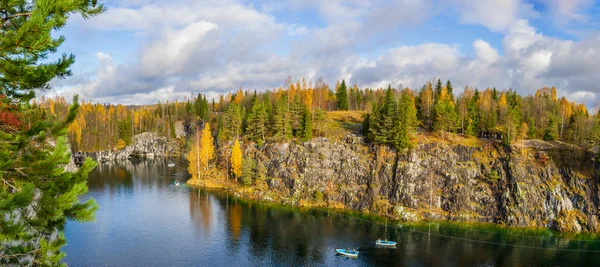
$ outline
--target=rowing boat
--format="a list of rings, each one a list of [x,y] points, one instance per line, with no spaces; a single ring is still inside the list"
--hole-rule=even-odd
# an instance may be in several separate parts
[[[356,258],[358,257],[359,252],[355,250],[343,249],[336,249],[336,252],[341,255],[343,255],[347,257],[351,257]]]

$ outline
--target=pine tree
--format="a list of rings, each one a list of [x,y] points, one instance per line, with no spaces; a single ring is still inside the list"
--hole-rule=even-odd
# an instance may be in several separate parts
[[[443,89],[442,83],[440,79],[438,79],[437,82],[435,89],[435,103],[437,103],[441,97],[442,91],[442,87]]]
[[[254,160],[251,158],[247,157],[242,159],[242,174],[240,178],[240,183],[243,185],[247,186],[251,185],[254,177],[255,177],[254,173],[255,173],[256,164]]]
[[[226,114],[226,128],[227,132],[226,136],[229,138],[238,138],[242,128],[242,112],[240,106],[234,103],[230,103],[227,109]]]
[[[544,134],[543,139],[547,141],[553,141],[557,139],[558,133],[558,129],[556,121],[554,117],[550,117],[547,127],[544,132]]]
[[[398,105],[398,109],[396,117],[396,122],[394,134],[394,144],[397,149],[403,149],[411,147],[410,137],[409,135],[413,128],[417,122],[416,110],[414,101],[414,97],[407,90],[403,92]]]
[[[313,130],[312,123],[312,115],[309,108],[305,106],[302,119],[302,133],[301,140],[304,141],[308,141],[312,139],[312,128]]]
[[[395,127],[396,112],[397,104],[394,98],[393,91],[390,84],[388,88],[382,104],[379,110],[378,118],[376,120],[377,127],[374,127],[377,131],[374,136],[374,141],[379,144],[394,145],[393,134]]]
[[[266,108],[266,104],[258,100],[254,100],[252,106],[248,115],[248,122],[246,134],[250,136],[250,138],[256,142],[260,145],[264,142],[267,131],[268,116]]]
[[[240,178],[242,174],[242,154],[240,145],[238,140],[236,138],[234,145],[232,149],[230,160],[232,171],[236,178]]]
[[[337,106],[338,110],[348,110],[348,94],[346,85],[345,80],[344,81],[343,79],[341,84],[337,90],[336,94],[337,102]]]
[[[58,265],[65,254],[59,251],[66,242],[63,232],[67,220],[87,221],[92,219],[97,206],[93,199],[81,204],[79,197],[87,191],[87,174],[94,168],[94,163],[89,159],[75,172],[64,171],[62,167],[71,160],[66,137],[67,128],[76,118],[79,107],[77,96],[63,120],[58,121],[52,116],[48,116],[28,102],[35,96],[36,89],[50,89],[49,82],[55,78],[67,78],[71,73],[69,69],[74,61],[74,56],[65,54],[55,59],[51,56],[64,41],[63,37],[56,38],[52,32],[63,27],[70,15],[80,13],[85,19],[103,12],[104,7],[88,0],[72,1],[60,1],[40,0],[36,1],[14,0],[0,3],[1,34],[0,39],[0,96],[3,106],[0,110],[0,179],[3,183],[0,187],[0,265]]]
[[[453,88],[451,83],[450,80],[447,80],[447,82],[446,86],[448,95],[451,101],[454,102],[454,97]]]
[[[453,131],[457,121],[457,116],[456,111],[452,102],[449,98],[446,88],[444,87],[434,106],[434,112],[435,116],[434,127],[435,130],[441,132],[443,137],[445,132]]]

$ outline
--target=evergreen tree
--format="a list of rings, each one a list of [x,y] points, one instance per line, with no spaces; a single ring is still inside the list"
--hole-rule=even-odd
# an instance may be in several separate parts
[[[55,52],[64,41],[64,37],[54,38],[52,31],[62,28],[70,15],[78,13],[87,18],[101,13],[105,8],[90,0],[70,1],[40,0],[34,1],[15,0],[0,2],[0,17],[2,21],[0,41],[0,97],[2,101],[0,109],[0,179],[3,183],[0,187],[0,265],[58,265],[65,254],[59,250],[66,242],[63,232],[67,220],[87,221],[92,219],[97,206],[93,199],[81,204],[79,197],[87,191],[87,174],[94,168],[94,163],[89,159],[75,172],[64,171],[62,167],[71,160],[66,137],[68,125],[75,120],[79,106],[76,96],[64,119],[59,121],[29,103],[38,89],[50,89],[49,82],[55,78],[67,78],[71,73],[69,69],[74,60],[74,55],[63,55],[54,61],[48,56]]]
[[[558,133],[558,129],[557,125],[556,120],[554,117],[550,117],[548,124],[544,132],[544,134],[543,139],[547,141],[553,141],[557,139]]]
[[[341,85],[337,89],[336,96],[337,102],[337,106],[338,110],[348,110],[348,94],[346,85],[344,80],[343,79]]]
[[[448,95],[451,101],[454,102],[454,97],[452,84],[451,84],[450,80],[447,80],[447,82],[446,86]]]
[[[292,138],[292,130],[291,126],[289,113],[287,107],[288,107],[286,95],[280,99],[276,101],[273,110],[271,117],[271,129],[274,133],[274,137],[281,138]]]
[[[443,137],[444,133],[447,132],[452,131],[455,127],[458,117],[453,103],[448,96],[446,88],[444,87],[434,107],[434,112],[435,116],[434,127],[435,130],[441,132]]]
[[[412,129],[416,124],[417,120],[414,98],[408,91],[403,92],[398,105],[398,109],[396,117],[395,125],[394,138],[394,144],[397,149],[402,149],[411,147],[410,138],[409,134]]]
[[[304,106],[304,110],[302,120],[302,133],[301,140],[304,141],[308,141],[312,139],[312,128],[313,130],[312,123],[312,115],[309,108]]]
[[[267,131],[268,116],[266,108],[266,104],[258,100],[254,100],[252,106],[248,115],[248,122],[246,134],[253,140],[260,145],[264,142]]]
[[[393,91],[390,84],[389,85],[385,96],[382,104],[379,110],[379,115],[376,122],[377,125],[376,130],[374,137],[374,141],[379,144],[394,145],[393,134],[395,129],[395,125],[394,121],[396,117],[396,102],[393,95]]]
[[[230,103],[227,109],[226,114],[226,128],[227,132],[226,136],[229,138],[238,138],[242,128],[243,119],[242,115],[242,111],[239,105],[234,103]]]
[[[240,183],[243,185],[247,186],[251,185],[255,176],[255,169],[256,165],[255,161],[251,158],[250,157],[246,157],[242,159],[242,174],[240,178]]]
[[[438,79],[437,82],[435,89],[435,103],[437,103],[441,97],[442,91],[442,87],[443,89],[442,83],[440,79]]]

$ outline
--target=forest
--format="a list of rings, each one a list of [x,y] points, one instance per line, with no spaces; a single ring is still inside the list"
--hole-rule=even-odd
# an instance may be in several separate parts
[[[600,113],[591,114],[585,104],[570,101],[564,97],[558,98],[556,87],[545,87],[538,89],[534,95],[521,96],[514,90],[480,89],[467,86],[459,93],[454,90],[451,81],[428,82],[419,89],[401,88],[360,88],[356,85],[348,86],[344,80],[337,82],[332,89],[320,79],[314,84],[303,79],[295,82],[288,78],[283,87],[259,92],[241,89],[210,101],[202,94],[181,101],[167,102],[141,106],[129,106],[83,102],[74,123],[68,129],[69,139],[74,151],[91,151],[121,148],[130,143],[133,135],[150,131],[175,139],[175,124],[182,123],[188,138],[206,122],[211,122],[214,145],[218,147],[235,139],[251,140],[260,145],[267,140],[280,141],[293,139],[305,142],[316,136],[328,136],[330,129],[328,122],[341,111],[361,117],[362,126],[348,131],[357,134],[363,134],[368,142],[386,145],[400,149],[412,147],[411,137],[417,132],[435,132],[443,138],[449,133],[500,140],[507,145],[522,139],[558,140],[586,147],[594,147],[600,143]],[[42,97],[31,102],[43,110],[46,116],[64,118],[68,113],[69,104],[63,97],[47,98]]]

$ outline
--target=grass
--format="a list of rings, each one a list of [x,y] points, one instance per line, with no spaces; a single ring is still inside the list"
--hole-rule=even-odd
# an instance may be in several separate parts
[[[323,123],[319,132],[321,133],[315,136],[330,137],[341,137],[345,136],[349,134],[359,134],[362,128],[363,116],[366,112],[362,111],[332,111],[327,113],[327,118]]]

